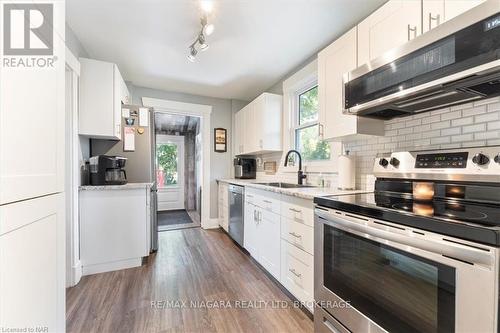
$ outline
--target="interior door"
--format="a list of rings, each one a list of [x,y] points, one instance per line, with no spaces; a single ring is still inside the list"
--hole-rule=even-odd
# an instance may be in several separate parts
[[[184,175],[184,136],[162,135],[156,135],[156,167],[157,173],[156,178],[158,186],[158,211],[185,209],[184,194],[184,184],[185,180]]]

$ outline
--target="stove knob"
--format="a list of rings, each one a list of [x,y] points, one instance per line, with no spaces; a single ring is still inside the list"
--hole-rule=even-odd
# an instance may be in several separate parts
[[[396,158],[392,157],[394,158],[391,158],[389,163],[393,166],[396,167],[398,167],[400,163],[400,161]]]
[[[496,155],[494,159],[495,162],[500,164],[500,153]]]
[[[385,167],[390,163],[386,160],[388,159],[382,158],[379,161],[379,165]]]
[[[488,156],[481,153],[479,153],[475,155],[472,160],[474,164],[482,166],[488,164],[490,160]]]

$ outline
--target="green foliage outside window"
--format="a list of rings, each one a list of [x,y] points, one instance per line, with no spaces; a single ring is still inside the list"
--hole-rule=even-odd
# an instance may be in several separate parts
[[[157,160],[158,172],[163,172],[163,185],[167,186],[170,185],[176,185],[178,181],[177,165],[178,157],[177,145],[169,143],[163,144],[157,144],[156,154]]]
[[[319,106],[318,97],[318,87],[316,86],[299,95],[299,103],[298,118],[299,126],[310,123],[312,125],[296,129],[296,147],[301,153],[304,160],[330,160],[330,144],[327,142],[319,140],[318,127],[317,121],[318,121]]]

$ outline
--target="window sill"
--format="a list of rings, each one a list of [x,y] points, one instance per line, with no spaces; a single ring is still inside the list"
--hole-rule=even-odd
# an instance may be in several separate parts
[[[320,161],[310,162],[303,162],[303,169],[304,173],[312,172],[315,173],[337,173],[338,171],[337,165],[333,161],[326,161],[318,162]],[[284,173],[298,173],[298,166],[290,166],[288,167],[281,167],[281,171]]]

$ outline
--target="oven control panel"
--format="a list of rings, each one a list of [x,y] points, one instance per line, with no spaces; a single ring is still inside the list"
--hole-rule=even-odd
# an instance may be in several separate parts
[[[435,169],[446,168],[466,168],[469,154],[468,152],[454,152],[452,153],[443,153],[421,154],[417,154],[415,160],[415,168]]]

